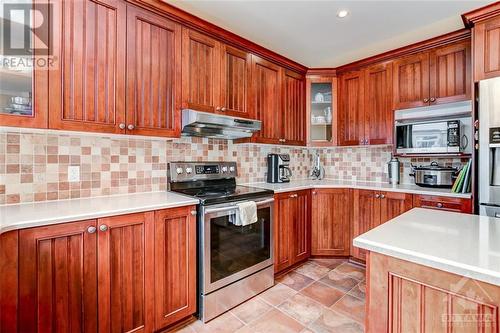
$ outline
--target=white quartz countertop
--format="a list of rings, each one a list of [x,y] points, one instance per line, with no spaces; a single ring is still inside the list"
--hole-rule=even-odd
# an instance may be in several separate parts
[[[500,286],[500,219],[482,216],[433,210],[420,208],[415,208],[355,238],[352,244],[361,248],[426,266]]]
[[[278,193],[315,188],[352,188],[357,189],[376,190],[410,193],[414,194],[433,195],[471,199],[471,194],[469,193],[464,194],[460,193],[452,193],[450,189],[434,188],[426,188],[415,185],[407,184],[400,184],[394,185],[386,183],[338,180],[325,179],[321,180],[294,180],[288,183],[274,183],[274,184],[262,182],[242,184],[272,190]]]
[[[198,200],[185,196],[170,192],[154,192],[107,196],[88,198],[51,201],[0,206],[0,234],[7,231],[32,227],[104,217],[162,209],[176,207],[199,204]]]

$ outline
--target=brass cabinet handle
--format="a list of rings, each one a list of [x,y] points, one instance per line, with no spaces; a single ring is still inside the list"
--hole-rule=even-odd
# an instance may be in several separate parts
[[[221,107],[216,107],[216,111],[221,111]]]
[[[424,100],[424,103],[428,103],[429,101],[429,99],[428,98],[424,98],[423,102]]]
[[[223,112],[224,112],[228,109],[226,107],[222,107],[221,110]]]
[[[96,232],[96,227],[94,226],[89,226],[87,230],[88,233],[92,234]]]
[[[434,98],[433,96],[431,99],[430,97],[430,102],[435,102],[436,100],[435,96]]]
[[[127,130],[132,130],[136,127],[132,124],[129,124],[127,128],[129,129]]]
[[[380,196],[377,192],[377,194],[375,194],[375,198],[378,198],[376,199],[380,198]]]
[[[99,226],[100,231],[104,232],[108,230],[108,226],[104,224]]]
[[[126,128],[126,124],[124,123],[120,123],[119,126],[120,129],[124,130]]]
[[[384,193],[383,195],[382,193],[380,196],[381,199],[384,199],[385,197]]]

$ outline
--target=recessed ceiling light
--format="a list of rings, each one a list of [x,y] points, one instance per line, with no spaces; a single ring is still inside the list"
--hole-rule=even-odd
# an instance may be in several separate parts
[[[349,15],[349,11],[347,10],[339,10],[337,14],[337,17],[340,18],[344,18]]]

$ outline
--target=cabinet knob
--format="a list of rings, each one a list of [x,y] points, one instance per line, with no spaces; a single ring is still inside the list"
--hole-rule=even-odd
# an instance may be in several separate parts
[[[94,226],[89,226],[87,230],[88,233],[92,234],[96,232],[96,227]]]
[[[436,204],[437,209],[438,208],[442,208],[443,206],[443,204],[439,202],[439,203]]]
[[[108,230],[108,226],[104,224],[99,226],[100,231],[104,232]]]
[[[377,194],[375,194],[375,198],[378,198],[376,199],[380,198],[380,196],[377,192]]]
[[[132,130],[136,127],[132,124],[129,124],[127,128],[129,129],[127,130]]]
[[[382,193],[380,196],[381,199],[384,199],[385,197],[384,193],[383,195]]]
[[[221,107],[216,107],[216,111],[221,111]]]
[[[429,101],[429,99],[428,98],[424,98],[423,102],[424,100],[424,103],[428,103]]]
[[[124,123],[120,123],[119,126],[120,129],[124,130],[126,128],[126,124]]]
[[[224,112],[228,109],[226,107],[222,107],[221,110],[223,112]]]
[[[196,210],[192,210],[190,213],[192,214],[190,215],[196,216],[197,215],[197,211]]]
[[[435,102],[436,100],[435,96],[434,98],[433,96],[431,99],[430,97],[430,102]]]
[[[315,195],[318,193],[315,191],[313,191],[312,194]]]

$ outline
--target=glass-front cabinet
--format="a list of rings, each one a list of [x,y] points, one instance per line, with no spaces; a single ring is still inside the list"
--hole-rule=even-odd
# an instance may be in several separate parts
[[[329,77],[316,77],[312,78],[308,78],[307,96],[308,100],[308,144],[312,146],[326,146],[335,144],[336,142],[335,120],[336,116],[336,97],[335,93],[336,83],[335,78]]]

